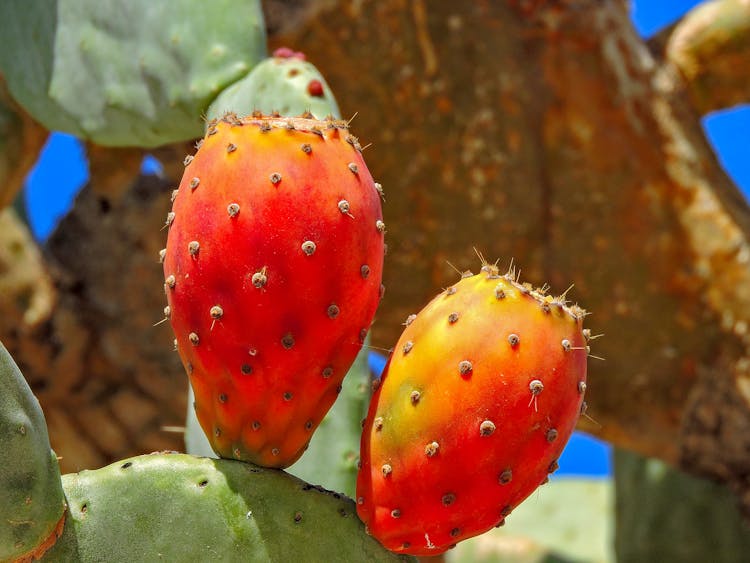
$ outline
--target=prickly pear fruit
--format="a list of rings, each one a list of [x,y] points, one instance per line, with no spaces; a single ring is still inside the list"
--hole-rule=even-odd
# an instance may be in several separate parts
[[[44,416],[37,400],[5,347],[0,342],[0,442],[0,561],[30,561],[40,557],[55,542],[62,531],[65,518],[65,507],[58,463],[55,453],[51,450]]]
[[[371,402],[361,442],[361,465],[357,485],[358,512],[372,534],[390,550],[418,555],[435,555],[463,540],[498,525],[557,468],[557,460],[579,417],[586,385],[587,333],[582,327],[584,311],[577,306],[567,307],[564,295],[556,298],[517,282],[512,272],[500,277],[496,266],[485,265],[481,274],[465,277],[431,301],[418,315],[410,317]]]
[[[196,155],[187,159],[187,167],[168,218],[169,234],[163,260],[169,317],[176,336],[176,345],[194,389],[196,414],[215,451],[222,457],[240,459],[266,466],[285,467],[297,460],[341,388],[341,383],[364,341],[380,297],[385,234],[378,188],[365,165],[358,142],[342,121],[254,116],[241,119],[231,114],[211,124]]]

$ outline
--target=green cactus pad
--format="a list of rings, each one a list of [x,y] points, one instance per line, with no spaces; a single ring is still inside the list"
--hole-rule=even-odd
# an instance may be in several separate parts
[[[42,560],[71,562],[196,561],[248,562],[309,561],[401,561],[406,560],[387,551],[366,534],[350,499],[312,486],[280,470],[265,469],[237,461],[209,459],[174,453],[145,455],[126,459],[101,469],[63,476],[63,484],[69,508],[69,514],[63,535]]]
[[[194,407],[195,397],[191,386],[188,385],[187,411],[185,433],[184,437],[185,441],[185,449],[186,453],[197,456],[214,458],[218,457],[212,448],[197,418]]]
[[[50,446],[45,419],[37,400],[5,347],[0,342],[0,440],[0,561],[11,560],[32,552],[48,539],[54,539],[55,530],[64,512],[64,501],[57,459]]]
[[[297,116],[309,110],[317,119],[323,119],[329,115],[340,119],[339,108],[329,86],[322,75],[312,63],[293,57],[271,57],[258,64],[248,75],[223,91],[210,106],[207,113],[209,119],[219,118],[229,111],[241,116],[248,115],[257,110],[266,113],[277,111],[284,116]],[[309,86],[316,81],[313,88]]]
[[[149,147],[201,136],[203,125],[201,115],[220,91],[246,74],[265,54],[265,29],[259,0],[237,1],[172,0],[163,2],[147,0],[30,0],[0,2],[0,27],[4,45],[0,52],[0,73],[4,74],[11,93],[34,117],[49,129],[66,131],[104,145]]]

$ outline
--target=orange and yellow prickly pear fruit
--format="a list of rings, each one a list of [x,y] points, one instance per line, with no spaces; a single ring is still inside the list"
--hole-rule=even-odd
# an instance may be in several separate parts
[[[361,442],[361,464],[357,485],[357,508],[370,533],[390,550],[417,555],[436,555],[465,539],[497,526],[557,468],[557,461],[581,413],[586,382],[588,332],[581,327],[585,312],[577,306],[567,307],[564,296],[554,298],[517,281],[513,272],[501,277],[495,266],[485,265],[479,275],[468,275],[431,301],[419,314],[410,316],[371,402]]]

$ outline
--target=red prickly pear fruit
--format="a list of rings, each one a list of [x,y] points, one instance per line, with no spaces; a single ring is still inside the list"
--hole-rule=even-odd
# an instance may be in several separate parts
[[[379,302],[384,251],[384,237],[380,195],[362,157],[357,139],[349,134],[346,122],[256,115],[240,119],[230,113],[218,122],[211,122],[195,156],[186,158],[187,166],[168,217],[169,235],[163,259],[169,318],[175,334],[177,348],[194,390],[197,417],[217,455],[277,468],[289,466],[302,454],[314,431],[335,400],[344,377],[360,349]]]
[[[467,276],[431,301],[419,314],[410,316],[371,401],[363,432],[357,488],[357,512],[375,538],[392,551],[422,556],[440,554],[458,542],[502,524],[511,511],[549,477],[579,417],[586,385],[587,343],[589,332],[581,328],[585,312],[577,306],[566,307],[564,295],[556,298],[517,282],[513,272],[501,277],[495,266],[485,264],[480,275]]]

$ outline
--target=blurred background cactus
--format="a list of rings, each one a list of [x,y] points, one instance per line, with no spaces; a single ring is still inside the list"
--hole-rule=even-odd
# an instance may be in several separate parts
[[[589,326],[604,334],[595,351],[607,360],[589,365],[588,413],[580,428],[615,446],[614,479],[554,479],[524,503],[503,528],[461,544],[446,557],[455,561],[744,561],[750,542],[750,292],[750,208],[739,188],[750,189],[750,173],[731,169],[731,156],[748,161],[747,113],[732,114],[746,125],[717,156],[712,145],[723,110],[750,102],[750,10],[742,0],[634,2],[634,13],[624,0],[456,2],[307,0],[224,1],[12,0],[0,3],[0,75],[0,335],[41,404],[62,472],[95,470],[57,482],[57,458],[50,457],[42,417],[28,391],[0,395],[3,453],[29,461],[18,477],[6,466],[0,510],[5,520],[23,523],[0,531],[0,560],[17,557],[55,532],[64,490],[72,518],[51,558],[75,561],[74,542],[109,541],[90,532],[100,511],[85,517],[83,497],[107,505],[126,462],[159,489],[159,463],[175,464],[177,479],[242,472],[229,462],[165,456],[129,459],[155,450],[183,450],[188,384],[161,319],[160,229],[185,156],[203,130],[205,116],[258,110],[352,117],[372,171],[387,190],[384,212],[388,225],[385,294],[370,338],[374,350],[392,347],[404,319],[455,278],[449,260],[462,270],[475,265],[474,246],[504,262],[513,257],[531,282],[563,288],[575,282],[574,296],[594,312]],[[352,495],[359,423],[373,371],[364,354],[349,374],[341,399],[321,426],[309,451],[289,472],[318,485]],[[235,489],[260,490],[278,477],[291,492],[301,482],[274,472],[228,478],[201,499],[210,512],[220,503],[240,512],[259,500]],[[362,535],[349,560],[370,545],[352,516],[331,537]],[[323,495],[311,510],[351,510],[342,500]],[[1,372],[22,389],[15,365],[5,358]],[[61,215],[52,233],[38,222],[53,215],[56,204]],[[18,434],[19,408],[28,414],[27,434]],[[662,26],[646,15],[674,9]],[[290,552],[268,550],[266,558],[281,560]],[[290,525],[302,539],[311,533],[294,521]],[[261,528],[240,531],[250,543]],[[85,183],[73,202],[64,200]]]

